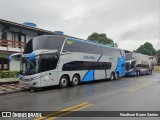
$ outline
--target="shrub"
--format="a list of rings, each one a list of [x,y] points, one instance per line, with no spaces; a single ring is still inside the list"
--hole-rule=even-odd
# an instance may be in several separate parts
[[[18,76],[19,75],[19,71],[0,71],[0,78],[13,78]]]

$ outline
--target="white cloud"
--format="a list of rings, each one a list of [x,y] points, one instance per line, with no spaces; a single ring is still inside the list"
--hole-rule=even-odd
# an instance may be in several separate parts
[[[108,37],[112,38],[114,40],[118,43],[121,48],[132,50],[137,49],[137,47],[145,42],[151,42],[157,50],[160,46],[160,27],[159,29],[160,23],[160,0],[1,0],[0,14],[0,18],[21,23],[27,21],[34,22],[41,28],[53,31],[61,30],[66,34],[85,39],[87,38],[87,36],[94,32],[106,33]]]

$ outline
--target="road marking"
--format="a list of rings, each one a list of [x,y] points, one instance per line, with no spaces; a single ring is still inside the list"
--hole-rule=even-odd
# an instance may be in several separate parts
[[[62,117],[66,115],[70,114],[74,112],[82,109],[87,108],[93,105],[94,104],[90,104],[86,105],[76,109],[74,109],[70,111],[65,112],[61,114],[56,115],[58,116],[52,117],[51,117],[45,120],[52,120],[56,119],[60,117]]]
[[[44,119],[48,117],[52,117],[56,115],[62,114],[63,112],[63,114],[67,112],[70,112],[72,110],[80,108],[85,106],[92,105],[88,102],[84,102],[84,103],[79,104],[66,108],[56,112],[54,112],[50,114],[46,115],[43,117],[37,118],[33,120],[40,120]],[[69,114],[70,113],[68,113],[68,114]]]
[[[132,92],[143,88],[146,87],[147,87],[156,83],[157,82],[159,81],[157,80],[158,81],[149,82],[147,83],[138,85],[133,88],[128,89],[128,92]]]

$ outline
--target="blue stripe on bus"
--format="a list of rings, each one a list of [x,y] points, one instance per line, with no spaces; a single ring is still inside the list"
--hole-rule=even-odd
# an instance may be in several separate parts
[[[93,81],[95,80],[94,74],[94,70],[89,70],[84,76],[82,80],[82,82]]]
[[[29,60],[32,61],[33,61],[35,56],[34,52],[33,52],[29,54]]]

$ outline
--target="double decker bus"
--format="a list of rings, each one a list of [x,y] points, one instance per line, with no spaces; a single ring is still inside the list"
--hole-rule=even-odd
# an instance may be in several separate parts
[[[154,60],[153,56],[150,56],[138,53],[132,52],[127,52],[129,53],[125,53],[126,61],[126,76],[134,76],[147,75],[151,75],[154,68],[154,63],[153,58]]]
[[[115,80],[125,75],[125,53],[123,49],[114,48],[104,45],[91,42],[88,41],[62,35],[42,35],[44,36],[39,36],[32,39],[28,42],[26,48],[25,48],[21,58],[21,66],[20,84],[24,85],[28,87],[36,88],[48,86],[58,85],[62,88],[67,87],[70,83],[72,86],[76,86],[83,82],[92,81],[111,78],[111,80]]]

